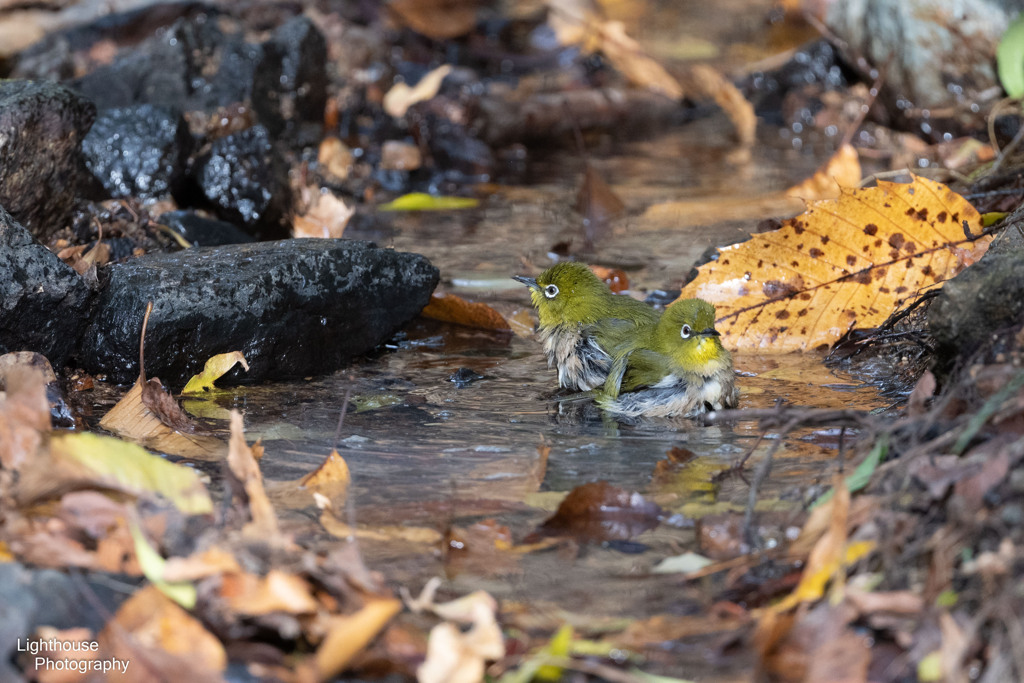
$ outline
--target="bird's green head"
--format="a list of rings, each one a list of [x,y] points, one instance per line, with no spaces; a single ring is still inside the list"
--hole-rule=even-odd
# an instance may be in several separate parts
[[[609,301],[614,296],[606,284],[600,279],[584,264],[576,262],[561,262],[542,272],[536,279],[518,276],[512,278],[530,287],[531,300],[538,311],[541,326],[545,327],[568,323],[592,323],[602,318],[612,315],[612,306]]]
[[[731,355],[722,345],[720,335],[715,329],[715,307],[704,300],[694,298],[675,301],[666,308],[654,332],[656,350],[670,357],[686,371],[708,376],[731,365]]]

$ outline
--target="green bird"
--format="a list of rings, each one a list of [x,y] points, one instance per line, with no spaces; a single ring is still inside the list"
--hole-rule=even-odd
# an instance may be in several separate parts
[[[626,296],[617,295],[584,264],[576,262],[561,262],[544,271],[536,279],[520,276],[512,277],[530,288],[531,299],[539,314],[539,336],[550,367],[557,367],[559,386],[574,391],[587,391],[603,385],[613,361],[609,349],[622,346],[641,329],[654,327],[659,316],[650,306]]]
[[[604,386],[597,398],[598,405],[608,413],[625,418],[650,417],[692,417],[708,411],[736,407],[739,395],[730,352],[723,347],[719,333],[714,329],[715,311],[714,305],[699,299],[678,300],[667,307],[656,326],[620,344],[612,350],[614,359]]]

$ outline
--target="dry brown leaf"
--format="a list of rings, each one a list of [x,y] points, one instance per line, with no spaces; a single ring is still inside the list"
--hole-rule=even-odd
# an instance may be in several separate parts
[[[318,674],[321,681],[331,680],[345,669],[354,656],[363,650],[401,609],[402,604],[399,600],[391,598],[370,599],[359,611],[352,615],[332,617],[327,634],[317,650],[316,661]]]
[[[940,183],[917,177],[912,184],[881,182],[877,188],[845,190],[838,200],[812,202],[805,213],[784,223],[781,229],[755,235],[749,241],[720,249],[718,259],[701,267],[698,277],[684,288],[680,298],[699,297],[717,305],[718,327],[728,347],[786,352],[829,346],[855,326],[867,328],[880,324],[904,301],[924,290],[938,286],[985,252],[992,236],[969,241],[963,232],[965,223],[976,234],[982,233],[981,217],[969,203]]]
[[[432,99],[438,92],[444,79],[451,72],[451,66],[446,64],[432,70],[421,78],[415,86],[410,86],[403,82],[397,83],[385,94],[383,101],[383,108],[391,116],[395,118],[401,118],[411,106],[419,102]]]
[[[690,74],[694,84],[695,96],[702,96],[710,98],[724,111],[734,126],[738,141],[745,146],[752,145],[756,140],[757,118],[752,104],[748,102],[736,86],[711,66],[700,64],[692,67]]]
[[[342,181],[347,179],[352,168],[354,159],[352,152],[340,139],[334,136],[328,136],[323,139],[318,149],[318,162],[323,170],[331,176],[333,180]]]
[[[548,23],[554,31],[560,43],[564,45],[579,45],[583,52],[590,53],[599,51],[632,83],[663,94],[672,99],[682,99],[683,89],[675,78],[669,74],[661,64],[649,55],[640,44],[626,33],[624,24],[620,21],[603,21],[589,3],[576,0],[548,0],[549,12]]]
[[[42,442],[42,435],[50,430],[50,408],[46,396],[44,374],[37,369],[29,367],[15,367],[4,373],[5,392],[0,392],[0,466],[6,469],[17,469],[32,460]]]
[[[299,481],[299,485],[306,489],[328,497],[335,508],[339,508],[343,505],[351,479],[349,467],[343,457],[334,448],[319,467],[303,477]]]
[[[212,547],[200,553],[186,557],[173,557],[167,558],[162,575],[163,580],[170,583],[190,581],[194,581],[211,576],[232,573],[241,573],[242,569],[233,554],[225,550],[216,547]]]
[[[272,568],[265,576],[261,577],[246,573],[224,575],[222,581],[221,594],[227,601],[232,610],[240,614],[255,616],[279,612],[296,615],[314,613],[319,605],[312,595],[310,584],[301,577]]]
[[[417,671],[418,683],[476,683],[482,680],[487,661],[500,659],[505,653],[503,637],[495,616],[496,604],[493,598],[482,590],[465,597],[465,605],[470,611],[465,615],[472,624],[468,631],[463,632],[459,627],[449,621],[439,624],[432,629],[429,638],[426,659]],[[433,610],[437,611],[445,606],[434,605]]]
[[[424,317],[481,329],[501,331],[510,331],[511,327],[507,320],[493,308],[483,303],[468,301],[454,294],[443,294],[433,293],[429,304],[420,312]]]
[[[331,193],[315,193],[311,205],[305,213],[295,216],[293,220],[293,231],[294,237],[303,238],[341,238],[348,223],[356,211]]]
[[[100,427],[126,439],[136,441],[149,448],[163,452],[193,458],[216,458],[223,454],[224,444],[211,436],[196,433],[197,427],[170,395],[166,393],[157,378],[146,380],[144,361],[144,336],[152,306],[151,301],[147,306],[140,336],[140,374],[135,384],[100,421]]]
[[[258,460],[253,451],[246,443],[244,433],[242,415],[236,410],[231,410],[230,437],[227,462],[231,472],[241,483],[245,492],[251,520],[243,530],[246,535],[272,541],[280,536],[277,518],[263,485],[262,475],[259,469]]]
[[[144,586],[120,606],[117,613],[100,634],[101,659],[112,657],[131,662],[124,675],[116,677],[116,680],[142,683],[157,680],[187,680],[193,683],[211,683],[222,680],[220,674],[226,668],[227,656],[221,643],[196,619],[153,586]]]
[[[804,210],[808,200],[839,198],[841,187],[856,187],[861,181],[861,168],[856,150],[851,145],[843,145],[813,176],[783,192],[746,199],[731,197],[718,197],[707,199],[672,201],[655,204],[647,208],[635,228],[639,230],[657,230],[711,224],[716,222],[750,220],[773,216],[793,216]]]
[[[398,18],[402,23],[418,33],[436,40],[446,40],[466,34],[476,26],[478,0],[390,0],[387,6]]]

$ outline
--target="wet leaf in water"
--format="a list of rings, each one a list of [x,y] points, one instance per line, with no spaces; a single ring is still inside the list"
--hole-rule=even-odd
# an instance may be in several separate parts
[[[784,352],[829,346],[855,326],[870,327],[880,324],[904,301],[923,290],[936,287],[984,254],[992,236],[972,240],[965,237],[964,224],[981,233],[979,213],[967,202],[940,183],[915,177],[913,184],[881,183],[875,188],[845,191],[837,201],[813,202],[805,213],[786,222],[783,228],[755,235],[749,241],[720,249],[718,259],[700,267],[699,277],[684,288],[680,298],[699,297],[717,305],[718,326],[728,347]]]
[[[215,355],[206,361],[202,372],[190,378],[182,391],[182,395],[195,394],[201,394],[215,389],[214,382],[228,372],[237,364],[241,364],[244,369],[248,372],[249,366],[240,350],[228,353]]]
[[[740,628],[750,622],[746,615],[735,617],[722,617],[710,614],[681,616],[673,615],[657,615],[647,619],[633,622],[621,632],[607,636],[605,640],[621,647],[635,651],[642,651],[649,648],[662,646],[664,643],[681,640],[692,636],[731,631]]]
[[[380,211],[441,211],[474,208],[479,205],[479,200],[474,198],[443,196],[436,196],[418,192],[414,192],[401,196],[390,202],[382,204],[376,208]]]
[[[707,199],[672,201],[652,205],[646,209],[636,227],[640,230],[677,229],[726,221],[754,220],[770,216],[792,216],[805,210],[807,201],[838,198],[842,187],[856,187],[861,181],[861,168],[856,150],[851,145],[844,145],[820,168],[809,179],[782,192],[745,199],[736,197],[714,197]]]
[[[424,317],[480,329],[500,331],[507,331],[511,330],[509,323],[500,313],[487,304],[468,301],[454,294],[443,294],[433,293],[428,304],[421,312]]]
[[[335,509],[340,509],[344,504],[351,479],[350,470],[345,460],[335,449],[328,455],[320,466],[299,480],[299,486],[311,492],[315,492],[327,497]]]
[[[625,205],[590,163],[586,163],[583,181],[577,196],[575,209],[583,218],[583,232],[586,244],[591,248],[609,232],[611,222],[625,212]]]
[[[604,480],[582,485],[572,490],[560,504],[555,514],[541,525],[539,531],[548,534],[573,536],[593,541],[628,540],[658,525],[661,509],[638,494],[613,486]]]
[[[616,268],[612,268],[596,265],[589,265],[590,270],[609,286],[612,291],[618,293],[628,290],[630,284],[628,276],[623,270]]]

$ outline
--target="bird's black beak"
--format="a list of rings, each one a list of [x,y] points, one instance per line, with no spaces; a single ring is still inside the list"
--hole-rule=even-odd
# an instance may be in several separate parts
[[[512,276],[512,279],[517,281],[535,290],[540,290],[541,288],[536,279],[523,276]]]
[[[700,337],[701,336],[720,336],[720,333],[716,329],[712,328],[708,328],[698,333]]]

